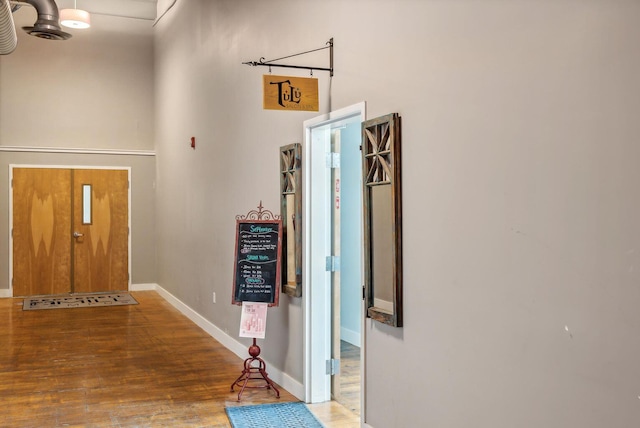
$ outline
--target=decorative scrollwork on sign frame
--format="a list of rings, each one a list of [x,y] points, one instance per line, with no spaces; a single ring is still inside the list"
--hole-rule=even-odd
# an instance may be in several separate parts
[[[236,215],[236,220],[278,220],[281,218],[280,215],[273,214],[270,210],[263,209],[262,201],[261,200],[257,210],[253,210],[249,211],[246,215]]]

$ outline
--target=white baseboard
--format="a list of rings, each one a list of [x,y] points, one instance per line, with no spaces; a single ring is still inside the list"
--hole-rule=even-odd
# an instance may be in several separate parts
[[[340,334],[340,339],[345,341],[355,346],[360,347],[361,345],[361,338],[360,333],[343,327],[341,327]]]
[[[393,302],[388,301],[380,299],[374,298],[374,307],[382,309],[388,312],[393,313]]]
[[[157,284],[153,283],[143,283],[141,284],[131,284],[129,290],[130,291],[148,291],[157,290],[158,286]]]
[[[11,289],[0,289],[0,298],[9,298],[13,297],[13,294]]]
[[[157,284],[152,288],[146,288],[143,290],[155,290],[168,302],[193,322],[228,349],[230,350],[243,360],[249,357],[248,352],[248,347],[229,335],[192,309],[190,307]],[[304,400],[304,385],[287,374],[279,370],[265,360],[268,368],[269,377],[276,383],[282,386],[289,392],[299,399]],[[242,368],[239,364],[239,374]],[[134,290],[133,285],[130,290]]]

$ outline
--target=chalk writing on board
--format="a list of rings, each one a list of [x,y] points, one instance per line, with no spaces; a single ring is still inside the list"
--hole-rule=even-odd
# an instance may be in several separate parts
[[[267,303],[273,306],[278,304],[278,296],[280,276],[281,230],[281,221],[237,221],[235,277],[233,303],[239,304],[244,301]]]

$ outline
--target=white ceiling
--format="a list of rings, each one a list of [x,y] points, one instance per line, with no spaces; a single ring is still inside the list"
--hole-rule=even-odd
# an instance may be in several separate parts
[[[91,15],[91,33],[96,34],[102,32],[132,34],[142,33],[147,34],[152,27],[157,15],[157,0],[55,0],[59,10],[75,7],[88,11]],[[19,38],[23,36],[23,32],[19,30],[21,27],[33,25],[37,16],[35,7],[20,1],[9,0],[10,4],[23,6],[12,14]],[[85,34],[88,30],[69,29],[64,26],[63,30],[79,37]]]
[[[76,7],[87,11],[93,14],[99,14],[140,19],[155,20],[156,16],[156,10],[157,0],[75,0]],[[59,9],[74,8],[74,0],[56,0]]]

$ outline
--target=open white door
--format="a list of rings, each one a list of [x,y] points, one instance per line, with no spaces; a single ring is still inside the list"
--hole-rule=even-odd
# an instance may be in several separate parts
[[[303,147],[303,297],[305,316],[305,396],[308,403],[331,401],[332,385],[330,371],[333,352],[338,351],[333,344],[341,342],[334,337],[342,331],[348,331],[348,341],[364,349],[363,319],[364,315],[362,300],[357,298],[356,322],[346,329],[331,323],[340,317],[338,310],[334,305],[334,300],[340,298],[333,288],[334,280],[342,277],[330,268],[342,265],[340,261],[348,257],[350,270],[356,270],[357,276],[348,283],[357,288],[357,295],[361,296],[361,282],[358,278],[362,276],[362,243],[351,246],[347,255],[342,244],[336,247],[335,232],[340,223],[340,208],[343,202],[338,200],[344,193],[342,176],[329,166],[332,162],[331,147],[341,130],[350,128],[351,142],[358,151],[361,122],[365,120],[365,103],[360,103],[305,122],[305,141]],[[351,206],[361,207],[361,185],[351,180]],[[364,352],[360,352],[360,379],[364,379]],[[332,258],[334,249],[343,247],[341,259]],[[360,170],[360,164],[351,153],[350,162],[357,162],[356,167]],[[357,228],[362,226],[361,214],[357,214]],[[364,399],[360,397],[360,414],[364,415],[362,407]],[[345,145],[344,136],[338,136],[342,140],[340,147]],[[361,240],[361,234],[357,233],[355,239]],[[353,236],[342,238],[354,240]],[[364,390],[361,380],[360,391]],[[357,202],[352,200],[357,197]]]

